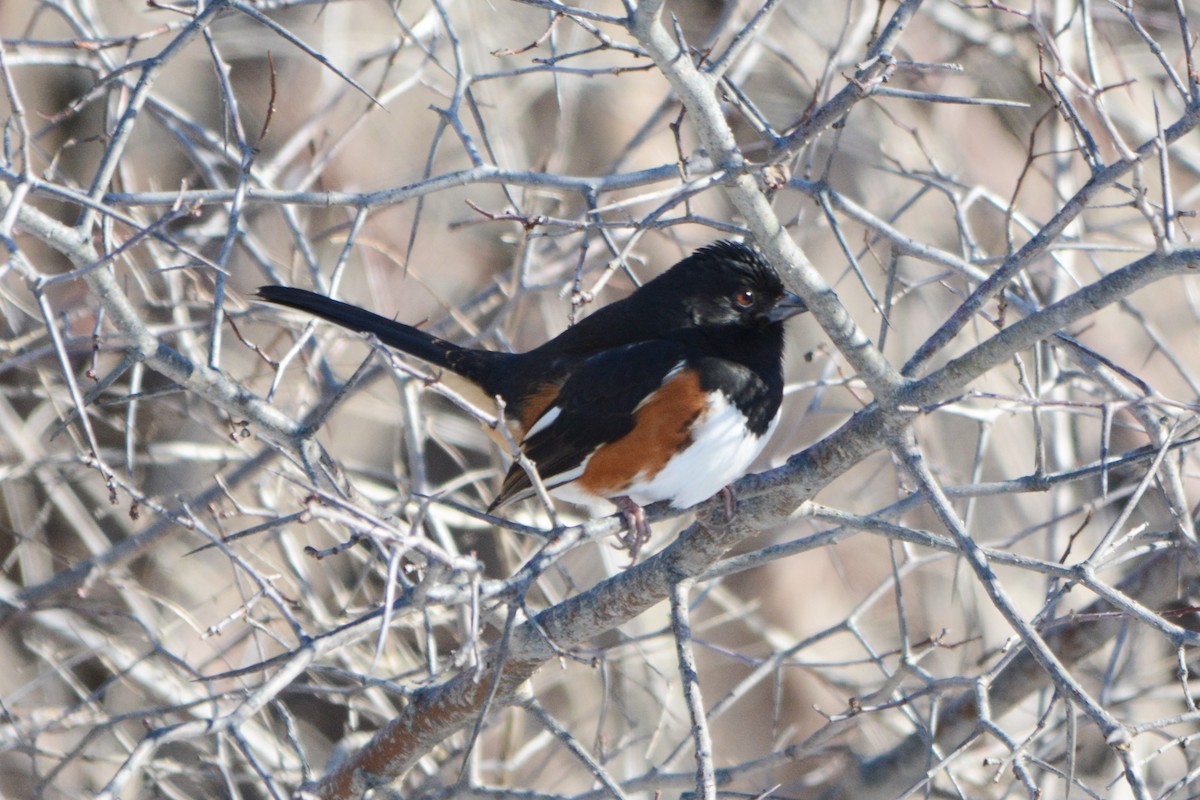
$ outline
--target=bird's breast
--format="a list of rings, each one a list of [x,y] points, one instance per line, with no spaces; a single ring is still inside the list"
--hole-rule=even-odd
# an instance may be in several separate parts
[[[692,427],[689,443],[664,465],[656,474],[642,476],[630,487],[629,496],[641,505],[668,499],[672,507],[684,509],[706,500],[743,475],[761,452],[778,421],[777,413],[768,421],[766,429],[758,433],[751,430],[747,414],[722,391],[710,393],[705,412],[697,419]]]
[[[655,437],[653,449],[648,438],[643,442],[627,441],[628,453],[620,441],[600,449],[583,464],[578,479],[553,492],[562,499],[585,504],[622,495],[641,505],[667,500],[674,508],[685,509],[706,500],[743,475],[761,452],[777,422],[777,414],[760,434],[751,430],[747,414],[722,391],[708,393],[699,412],[688,419],[676,419],[680,426],[672,429],[671,449],[663,449],[664,437]],[[640,469],[621,472],[617,464],[640,463]]]

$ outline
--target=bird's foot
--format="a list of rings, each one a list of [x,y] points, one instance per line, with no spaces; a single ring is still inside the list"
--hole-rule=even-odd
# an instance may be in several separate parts
[[[617,547],[628,551],[630,558],[630,567],[636,562],[641,549],[651,536],[651,530],[642,507],[627,496],[621,496],[613,499],[629,530],[619,534]]]
[[[724,509],[725,515],[724,520],[726,524],[731,522],[736,512],[736,496],[732,485],[727,485],[721,489],[720,493],[724,503]]]

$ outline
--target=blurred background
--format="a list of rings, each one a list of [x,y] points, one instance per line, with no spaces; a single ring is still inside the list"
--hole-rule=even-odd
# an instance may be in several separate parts
[[[507,601],[471,605],[469,587],[502,586],[546,541],[479,520],[509,462],[480,420],[495,408],[464,409],[425,366],[387,356],[362,337],[251,300],[265,282],[313,288],[458,341],[496,349],[528,350],[712,240],[749,235],[669,83],[624,25],[619,2],[586,3],[574,14],[507,0],[151,3],[116,0],[5,0],[0,6],[6,266],[0,276],[0,597],[0,784],[6,797],[284,797],[393,716],[412,692],[470,667],[503,630]],[[768,2],[668,2],[666,15],[701,65],[738,46],[715,91],[745,158],[759,165],[775,214],[885,356],[899,369],[988,273],[1034,242],[1003,303],[992,302],[917,372],[926,375],[1008,325],[1151,253],[1190,247],[1197,198],[1196,77],[1187,48],[1198,16],[1193,4]],[[743,543],[753,567],[697,585],[692,597],[696,644],[723,791],[786,797],[1195,797],[1194,652],[1118,609],[1111,634],[1069,663],[1076,680],[1133,729],[1140,784],[1083,713],[1040,677],[955,753],[934,745],[938,711],[1009,667],[1020,641],[961,558],[903,533],[947,534],[884,445],[823,488],[809,514]],[[1056,569],[1082,562],[1109,589],[1176,546],[1194,549],[1198,289],[1190,276],[1163,279],[1010,360],[916,419],[920,448],[974,540],[1007,556],[997,574],[1021,613],[1048,636],[1105,595]],[[467,758],[468,731],[446,739],[396,786],[405,796],[570,797],[604,793],[595,764],[632,796],[677,795],[694,787],[692,746],[665,602],[538,673],[522,706],[491,709]],[[755,470],[773,469],[837,429],[873,397],[809,314],[789,324],[784,419]],[[132,335],[85,272],[103,271],[153,339],[294,420],[316,420],[329,467],[302,464],[250,418],[131,356]],[[267,670],[202,680],[278,657],[411,591],[466,586],[455,601],[413,605],[266,693]],[[567,552],[523,599],[532,613],[622,571],[628,555],[599,540]],[[901,9],[914,9],[882,80],[827,121],[817,113],[850,86],[875,40]],[[387,535],[316,499],[321,468],[388,517]],[[1152,612],[1194,630],[1193,569],[1182,559]],[[893,788],[871,770],[913,745],[920,781]],[[214,733],[185,726],[237,708],[248,696],[262,701],[237,728]],[[686,516],[657,523],[647,558],[690,522]],[[512,510],[512,520],[545,530],[551,518],[534,504]],[[365,541],[319,560],[305,550],[337,547],[359,533]],[[1096,176],[1122,158],[1138,164],[1112,180]],[[1141,457],[1071,476],[1072,472],[1130,452]],[[563,523],[587,520],[587,510],[560,507]]]

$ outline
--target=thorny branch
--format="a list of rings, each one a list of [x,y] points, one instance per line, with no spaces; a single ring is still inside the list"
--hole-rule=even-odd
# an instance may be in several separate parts
[[[584,8],[551,1],[374,5],[294,0],[133,5],[24,0],[0,5],[0,241],[4,249],[0,351],[0,618],[6,625],[0,739],[7,784],[33,797],[244,794],[351,797],[385,787],[409,797],[617,797],[676,790],[798,797],[1192,796],[1195,792],[1196,496],[1200,364],[1195,346],[1200,253],[1191,240],[1198,189],[1200,100],[1189,8],[1086,3],[1024,8],[914,0],[823,9],[791,0],[709,7],[649,0]],[[309,285],[479,347],[527,348],[701,244],[728,236],[750,238],[809,302],[814,320],[793,325],[786,413],[760,472],[737,483],[737,515],[727,523],[719,500],[688,515],[651,508],[657,539],[628,570],[608,543],[620,519],[528,507],[503,520],[483,513],[512,447],[489,439],[504,415],[437,373],[339,331],[247,302],[259,283]]]

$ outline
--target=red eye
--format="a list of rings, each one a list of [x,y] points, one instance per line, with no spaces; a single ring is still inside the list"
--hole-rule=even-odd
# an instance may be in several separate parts
[[[733,299],[737,306],[744,308],[748,308],[755,304],[755,293],[750,289],[744,288],[736,292]]]

